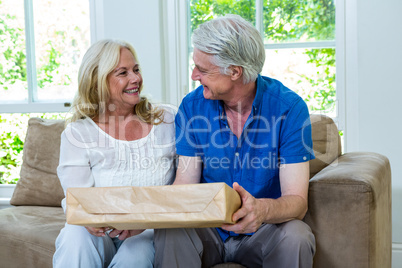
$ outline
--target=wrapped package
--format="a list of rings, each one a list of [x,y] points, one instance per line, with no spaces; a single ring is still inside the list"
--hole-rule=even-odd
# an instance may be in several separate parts
[[[205,183],[201,184],[193,184],[138,187],[129,186],[123,187],[106,187],[72,188],[67,189],[67,209],[66,213],[67,223],[77,225],[95,227],[108,227],[121,230],[169,228],[190,228],[219,227],[225,223],[233,223],[232,218],[233,213],[240,208],[241,202],[239,194],[225,183]]]

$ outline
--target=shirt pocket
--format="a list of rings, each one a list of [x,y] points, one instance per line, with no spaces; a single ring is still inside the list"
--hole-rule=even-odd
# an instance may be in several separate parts
[[[276,151],[271,150],[267,149],[254,149],[250,155],[245,157],[249,157],[246,161],[246,167],[245,174],[248,181],[260,185],[266,185],[266,186],[270,185],[275,181],[279,180],[278,157]]]

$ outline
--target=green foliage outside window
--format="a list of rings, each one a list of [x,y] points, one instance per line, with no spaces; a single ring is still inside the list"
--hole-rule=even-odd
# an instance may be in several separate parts
[[[22,29],[12,27],[12,21],[15,20],[15,17],[8,15],[4,15],[0,14],[0,58],[5,59],[0,61],[0,84],[4,89],[8,89],[8,86],[18,81],[27,82],[26,73],[25,39],[24,34]]]
[[[58,74],[58,68],[60,65],[59,61],[58,63],[58,58],[60,57],[61,53],[56,50],[52,44],[52,43],[49,39],[48,43],[49,49],[47,50],[48,54],[46,59],[45,64],[42,65],[38,71],[38,87],[40,88],[44,88],[48,83],[48,85],[52,84],[53,80],[53,74],[54,72]]]
[[[263,2],[264,38],[270,42],[305,41],[335,40],[335,6],[333,0],[264,0]]]
[[[65,113],[32,113],[30,114],[0,114],[0,121],[1,130],[0,135],[0,184],[14,184],[18,181],[20,168],[22,161],[22,152],[29,118],[36,117],[50,119],[65,119],[66,115]]]
[[[247,20],[255,24],[255,0],[191,0],[190,3],[191,31],[195,29],[201,24],[214,18],[228,14],[236,14],[241,16]]]
[[[18,135],[15,135],[11,132],[5,132],[0,134],[0,184],[5,183],[9,183],[14,184],[18,179],[18,175],[15,174],[15,169],[20,165],[21,161],[21,156],[22,156],[21,152],[23,148],[23,142]]]
[[[5,59],[0,62],[0,86],[7,90],[9,86],[14,84],[17,82],[22,82],[26,88],[27,75],[26,68],[25,41],[25,36],[23,30],[19,28],[14,28],[11,26],[16,18],[12,16],[0,14],[0,58]],[[54,77],[58,72],[57,68],[61,65],[58,61],[61,55],[61,53],[57,51],[51,41],[49,39],[47,52],[44,56],[43,63],[38,70],[38,87],[42,88],[53,83]]]

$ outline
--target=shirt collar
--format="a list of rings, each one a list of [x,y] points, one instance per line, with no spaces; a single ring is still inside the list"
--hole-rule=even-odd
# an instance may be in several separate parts
[[[256,95],[252,105],[252,109],[251,114],[254,115],[258,110],[259,109],[262,98],[263,92],[263,88],[262,86],[263,80],[260,74],[258,74],[258,76],[256,80]],[[216,103],[218,103],[218,107],[219,115],[220,120],[222,120],[226,117],[225,113],[224,104],[222,100],[220,100]]]
[[[261,76],[262,75],[258,75],[256,82],[256,94],[255,98],[253,102],[252,109],[252,113],[256,113],[260,107],[261,101],[262,101],[263,89],[262,83],[264,82]]]
[[[222,100],[219,100],[217,101],[219,114],[219,119],[222,120],[226,117],[225,113],[224,104]]]

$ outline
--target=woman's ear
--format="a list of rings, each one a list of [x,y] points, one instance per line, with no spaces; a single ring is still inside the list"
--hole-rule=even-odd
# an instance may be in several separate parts
[[[243,67],[239,66],[230,66],[231,72],[231,79],[234,81],[239,79],[242,78],[243,71]]]

